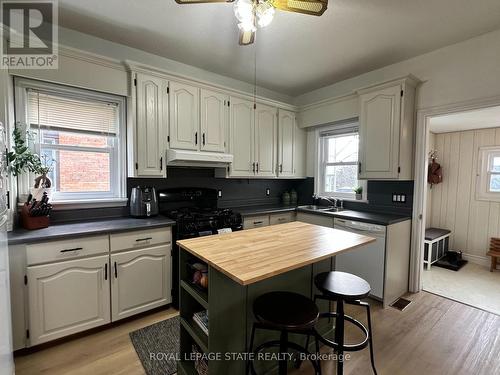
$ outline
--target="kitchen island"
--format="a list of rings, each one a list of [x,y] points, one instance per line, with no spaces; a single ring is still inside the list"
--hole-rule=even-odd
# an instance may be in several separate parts
[[[208,358],[209,374],[245,374],[245,358],[250,338],[251,327],[254,321],[252,309],[253,301],[261,294],[272,291],[292,291],[311,297],[317,292],[313,283],[313,278],[316,274],[331,270],[333,256],[373,242],[374,238],[301,222],[289,223],[219,235],[183,240],[177,242],[181,250],[180,259],[181,292],[180,301],[181,331],[179,374],[196,374],[194,363],[190,354],[193,350],[193,344]],[[208,290],[204,290],[190,282],[190,264],[199,260],[208,265]],[[202,310],[209,310],[209,334],[204,333],[193,319],[193,314]],[[256,335],[256,344],[276,338],[278,333],[263,331]],[[276,362],[270,361],[257,364],[259,373],[270,371]],[[332,328],[327,322],[322,322],[317,330],[324,334]],[[292,336],[291,339],[303,344],[305,338]],[[326,309],[327,305],[320,305],[320,310]]]

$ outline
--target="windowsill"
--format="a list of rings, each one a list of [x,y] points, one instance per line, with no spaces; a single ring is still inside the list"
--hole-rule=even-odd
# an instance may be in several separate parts
[[[107,199],[75,200],[55,201],[51,201],[53,206],[53,210],[58,211],[64,210],[79,209],[101,208],[122,207],[126,206],[129,198],[105,198]],[[22,207],[25,203],[18,203],[18,206]]]

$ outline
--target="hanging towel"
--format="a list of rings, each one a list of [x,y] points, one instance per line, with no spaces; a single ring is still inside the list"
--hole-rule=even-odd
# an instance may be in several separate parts
[[[428,170],[428,183],[432,185],[437,184],[442,182],[442,169],[439,163],[438,163],[433,159],[429,165]]]

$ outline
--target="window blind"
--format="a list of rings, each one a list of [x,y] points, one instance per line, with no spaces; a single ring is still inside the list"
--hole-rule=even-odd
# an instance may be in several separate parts
[[[323,131],[320,131],[320,137],[327,137],[344,135],[349,134],[358,133],[359,129],[359,128],[358,124],[354,124],[350,123],[352,124],[345,124],[332,127]]]
[[[118,131],[119,117],[118,105],[113,103],[68,97],[57,95],[50,93],[33,90],[28,90],[28,117],[31,126],[36,126],[47,129],[73,131],[79,131],[103,134],[103,133],[116,135]]]

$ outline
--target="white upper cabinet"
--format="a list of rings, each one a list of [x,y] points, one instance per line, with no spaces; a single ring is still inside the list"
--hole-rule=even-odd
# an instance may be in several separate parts
[[[175,82],[170,82],[169,107],[169,126],[170,148],[189,150],[200,150],[201,135],[199,132],[200,124],[199,101],[199,88],[186,84]]]
[[[276,160],[277,150],[277,108],[261,104],[257,104],[255,112],[255,150],[256,176],[268,176],[275,177],[277,166]]]
[[[164,79],[153,76],[146,75],[141,73],[136,75],[136,113],[137,117],[136,130],[136,163],[135,167],[137,176],[150,177],[164,177],[166,168],[165,163],[166,137],[168,109],[168,82]]]
[[[409,77],[359,91],[360,114],[359,172],[359,179],[413,179],[413,134],[415,89],[416,81]]]
[[[254,103],[251,101],[235,97],[231,97],[230,102],[230,116],[229,139],[229,153],[233,154],[233,161],[230,166],[230,170],[229,175],[233,177],[253,177],[255,173],[254,148],[255,125],[254,120],[255,118]]]
[[[295,139],[295,132],[296,128],[295,113],[280,109],[278,119],[278,176],[287,177],[294,176]]]
[[[201,144],[200,149],[203,151],[220,152],[224,152],[226,147],[225,143],[227,128],[229,101],[229,97],[226,95],[219,92],[203,89],[202,88],[201,93]]]

